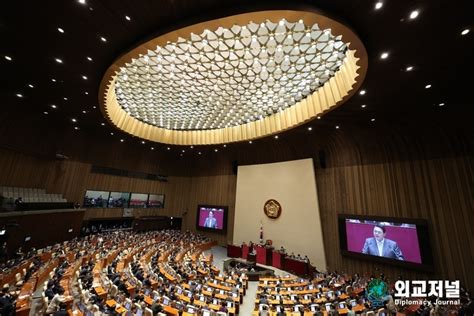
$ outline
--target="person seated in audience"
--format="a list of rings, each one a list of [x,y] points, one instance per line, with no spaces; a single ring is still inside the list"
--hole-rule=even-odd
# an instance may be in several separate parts
[[[18,211],[19,208],[20,210],[23,204],[23,202],[22,197],[19,197],[14,201],[15,207]]]
[[[313,312],[313,316],[321,316],[325,315],[321,312],[320,306],[315,306],[315,311]]]
[[[54,312],[53,315],[54,316],[67,316],[68,314],[67,310],[67,306],[64,302],[60,302],[59,305],[59,310]]]
[[[352,309],[352,305],[350,304],[346,304],[348,310],[347,315],[348,316],[354,316],[356,315],[354,311]]]
[[[59,310],[59,306],[61,302],[64,302],[65,298],[63,294],[64,294],[64,290],[63,288],[59,288],[58,291],[51,300],[47,308],[46,312],[47,314],[51,314]]]
[[[11,316],[15,314],[14,301],[13,297],[8,293],[9,288],[5,287],[4,287],[0,293],[0,315],[4,316]]]
[[[220,307],[219,310],[221,312],[227,313],[228,311],[228,310],[226,306],[225,302],[222,302]]]

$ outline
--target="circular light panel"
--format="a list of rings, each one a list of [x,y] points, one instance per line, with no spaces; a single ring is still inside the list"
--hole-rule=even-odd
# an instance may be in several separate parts
[[[101,94],[105,96],[101,101],[106,115],[113,124],[130,134],[155,141],[180,145],[224,143],[251,139],[269,135],[301,124],[334,106],[355,92],[354,86],[359,86],[365,73],[367,56],[364,47],[352,32],[339,23],[315,13],[296,11],[264,11],[244,14],[198,24],[163,35],[144,44],[123,56],[110,67],[102,81]],[[349,49],[350,45],[355,47],[358,51]]]

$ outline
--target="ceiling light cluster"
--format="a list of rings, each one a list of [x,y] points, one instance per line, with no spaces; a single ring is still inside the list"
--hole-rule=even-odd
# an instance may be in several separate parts
[[[159,46],[122,67],[115,82],[115,92],[119,105],[134,118],[151,125],[172,130],[210,130],[236,126],[259,120],[284,110],[310,95],[332,77],[344,62],[347,45],[341,40],[341,36],[333,36],[330,29],[322,30],[317,24],[305,25],[303,21],[291,22],[284,19],[276,22],[269,21],[259,24],[251,22],[243,26],[235,25],[230,28],[220,27],[214,31],[206,30],[200,34],[191,34],[189,39],[180,38],[163,46]]]

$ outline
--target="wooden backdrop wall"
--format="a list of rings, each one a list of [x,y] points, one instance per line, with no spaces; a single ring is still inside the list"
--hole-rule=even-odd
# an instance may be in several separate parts
[[[474,289],[474,275],[468,271],[474,261],[473,215],[474,205],[474,167],[472,129],[455,126],[442,127],[439,121],[422,128],[416,125],[392,124],[379,119],[374,127],[347,124],[340,130],[325,127],[313,129],[311,135],[301,130],[284,134],[278,141],[271,139],[258,140],[251,144],[230,144],[216,154],[212,147],[202,149],[204,154],[200,157],[190,150],[181,159],[176,151],[169,154],[173,161],[161,167],[170,175],[168,182],[164,182],[91,174],[90,166],[96,157],[89,151],[82,161],[54,161],[6,151],[0,152],[0,185],[45,186],[50,193],[63,193],[69,200],[80,201],[86,189],[96,189],[162,193],[166,194],[165,209],[137,210],[134,216],[163,215],[183,217],[183,229],[195,230],[196,205],[203,203],[229,205],[228,235],[213,235],[221,245],[232,239],[236,177],[232,171],[232,163],[249,164],[290,160],[312,157],[316,162],[316,176],[327,262],[330,270],[353,272],[373,271],[377,267],[393,278],[401,274],[408,277],[421,277],[458,279]],[[432,275],[344,257],[340,255],[337,228],[337,214],[342,212],[364,215],[396,216],[427,219],[431,224],[431,235],[436,272]],[[129,155],[128,160],[124,159],[125,149],[101,148],[110,154],[110,164],[102,153],[96,156],[101,165],[132,169],[137,155]],[[122,210],[99,210],[87,210],[85,218],[119,216]],[[141,163],[136,171],[152,171],[157,169],[151,161],[138,157]],[[326,168],[321,168],[320,151],[324,151]]]

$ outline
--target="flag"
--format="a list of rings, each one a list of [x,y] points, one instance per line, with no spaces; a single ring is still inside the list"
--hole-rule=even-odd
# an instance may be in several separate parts
[[[263,243],[263,224],[261,221],[260,230],[260,243]]]

